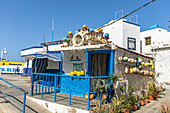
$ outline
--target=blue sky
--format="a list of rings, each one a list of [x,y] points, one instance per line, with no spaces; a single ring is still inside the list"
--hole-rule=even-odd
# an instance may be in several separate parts
[[[20,53],[21,49],[26,48],[31,46],[40,45],[41,42],[43,42],[43,32],[45,35],[46,41],[51,41],[52,17],[53,15],[55,21],[54,36],[54,40],[57,40],[65,38],[70,30],[74,32],[75,31],[80,28],[85,24],[90,28],[97,28],[107,23],[114,18],[115,11],[124,10],[124,15],[152,0],[83,0],[24,0],[0,0],[0,51],[3,48],[7,48],[8,55],[4,55],[5,59],[16,61],[24,61],[24,59],[20,57]],[[132,16],[137,14],[139,17],[139,23],[141,27],[141,31],[147,30],[151,25],[158,24],[162,28],[168,29],[170,17],[169,13],[170,9],[169,4],[170,4],[170,0],[155,0],[157,1],[133,14]],[[116,16],[120,17],[120,13]],[[125,19],[129,20],[129,17]]]

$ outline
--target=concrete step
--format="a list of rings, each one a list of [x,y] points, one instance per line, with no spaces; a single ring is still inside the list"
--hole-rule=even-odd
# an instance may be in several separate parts
[[[29,98],[26,100],[30,100],[29,99],[37,103],[43,107],[47,109],[53,113],[94,113],[91,111],[85,110],[78,108],[65,105],[56,103],[54,102],[47,101],[40,99],[39,99],[32,97],[28,97],[30,96],[26,97]]]

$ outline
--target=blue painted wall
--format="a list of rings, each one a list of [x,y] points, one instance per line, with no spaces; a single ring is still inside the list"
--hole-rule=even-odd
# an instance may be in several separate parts
[[[68,77],[61,77],[60,89],[60,93],[69,94],[70,94],[70,90],[71,91],[71,95],[74,95],[84,97],[84,96],[87,92],[87,79],[74,78]]]

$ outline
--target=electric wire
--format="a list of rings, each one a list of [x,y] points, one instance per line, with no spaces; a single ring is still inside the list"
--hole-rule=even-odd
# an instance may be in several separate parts
[[[106,27],[107,26],[111,25],[116,22],[122,19],[127,17],[137,11],[141,9],[142,8],[143,8],[152,3],[156,1],[157,0],[153,0],[145,4],[137,9],[136,9],[128,14],[112,22],[108,24],[103,26],[102,28]]]

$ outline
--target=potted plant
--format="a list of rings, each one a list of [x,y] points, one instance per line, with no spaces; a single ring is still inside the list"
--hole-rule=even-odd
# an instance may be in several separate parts
[[[140,105],[143,106],[145,105],[145,97],[141,97],[140,100]]]
[[[129,96],[129,102],[132,107],[132,110],[135,111],[137,110],[137,106],[138,102],[134,96]]]
[[[120,100],[117,96],[116,98],[113,98],[112,101],[111,105],[113,108],[113,113],[118,113],[122,112],[123,104],[124,101],[121,97]]]
[[[149,103],[149,96],[147,94],[145,97],[145,103]]]
[[[101,100],[104,101],[108,98],[107,97],[106,92],[107,94],[109,87],[110,89],[109,79],[98,79],[99,80],[95,80],[93,83],[93,87],[94,86],[93,92],[98,92],[94,94],[96,95],[95,96],[99,97],[98,98],[99,101],[101,96]]]
[[[121,112],[126,113],[130,113],[131,105],[126,103],[125,103],[121,106],[123,107],[123,111]]]
[[[149,100],[154,100],[154,96],[156,96],[156,86],[154,81],[152,80],[148,82],[147,85],[147,91],[149,96]]]

